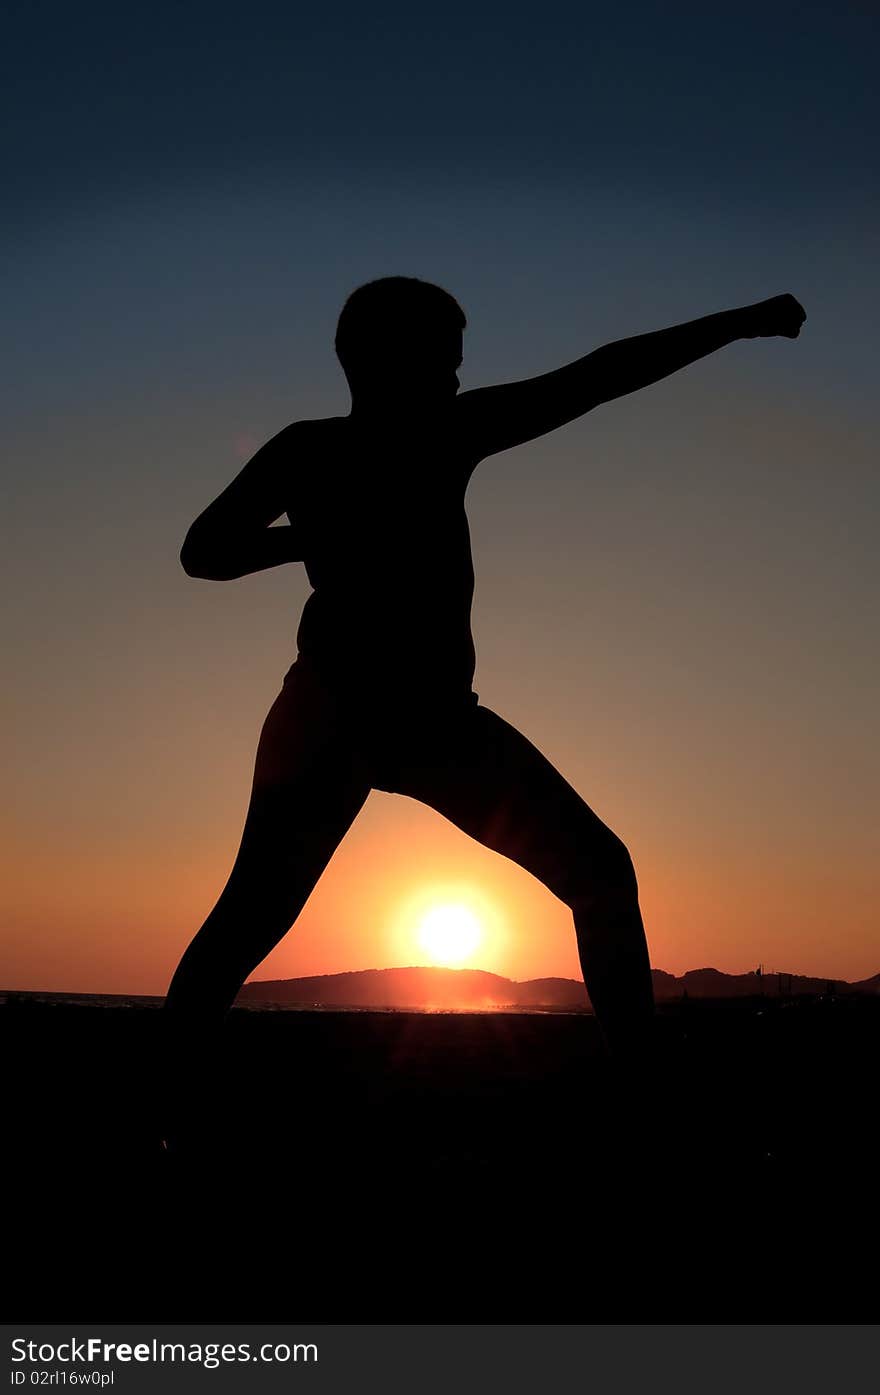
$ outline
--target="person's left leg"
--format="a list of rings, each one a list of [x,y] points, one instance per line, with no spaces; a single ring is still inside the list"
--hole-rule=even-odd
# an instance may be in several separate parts
[[[650,961],[638,900],[637,881],[629,851],[531,742],[501,717],[485,707],[476,706],[452,717],[407,721],[376,787],[414,797],[435,809],[468,834],[531,872],[572,910],[583,978],[608,1046],[617,1061],[638,1062],[645,1058],[653,1034],[654,1004]]]

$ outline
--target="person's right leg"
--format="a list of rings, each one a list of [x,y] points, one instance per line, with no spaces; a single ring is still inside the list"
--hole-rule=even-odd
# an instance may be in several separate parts
[[[291,927],[335,850],[368,796],[369,786],[331,705],[307,677],[295,677],[286,682],[264,721],[258,745],[251,794],[240,845],[227,882],[217,902],[183,956],[171,982],[164,1007],[167,1016],[207,1021],[222,1019],[245,980]]]
[[[184,1077],[198,1075],[199,1063],[213,1054],[225,1015],[246,979],[291,927],[370,791],[333,703],[304,670],[288,679],[265,719],[258,746],[251,794],[237,857],[219,899],[184,954],[171,981],[162,1011],[164,1074],[167,1081],[182,1080],[181,1091],[193,1094]]]

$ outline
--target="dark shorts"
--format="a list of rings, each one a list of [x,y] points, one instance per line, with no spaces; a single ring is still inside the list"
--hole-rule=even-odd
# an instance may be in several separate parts
[[[326,734],[363,770],[372,788],[384,788],[402,762],[411,761],[425,747],[437,752],[459,743],[480,700],[474,689],[442,684],[409,676],[394,681],[380,671],[329,675],[307,656],[300,655],[284,676],[280,700],[286,702],[292,721],[308,724],[319,746]]]
[[[301,655],[288,671],[262,727],[257,753],[248,826],[272,829],[289,854],[301,857],[304,879],[324,865],[372,789],[414,797],[443,815],[471,836],[527,868],[561,898],[569,900],[573,886],[607,850],[609,843],[619,841],[540,751],[506,720],[481,704],[475,691],[438,693],[392,687],[370,673],[349,685],[330,680]]]

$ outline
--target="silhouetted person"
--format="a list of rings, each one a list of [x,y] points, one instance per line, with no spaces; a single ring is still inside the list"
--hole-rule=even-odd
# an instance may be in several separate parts
[[[349,415],[294,422],[266,443],[189,529],[180,558],[188,575],[224,581],[284,563],[304,561],[311,586],[297,635],[298,654],[261,728],[245,830],[227,884],[174,973],[163,1014],[172,1056],[208,1041],[245,981],[290,928],[372,788],[412,796],[440,812],[474,838],[525,867],[571,908],[585,985],[613,1057],[639,1059],[649,1039],[654,1009],[651,974],[632,861],[626,847],[527,738],[483,704],[472,688],[476,657],[469,623],[474,580],[464,499],[469,479],[480,460],[548,433],[601,404],[646,386],[740,338],[798,334],[806,315],[790,294],[606,345],[559,369],[530,379],[458,393],[465,315],[449,293],[417,278],[388,277],[361,286],[348,297],[339,319],[335,345],[353,397]],[[290,526],[268,526],[286,512]]]

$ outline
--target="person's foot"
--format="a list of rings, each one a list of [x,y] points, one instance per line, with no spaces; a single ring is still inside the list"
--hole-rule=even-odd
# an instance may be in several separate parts
[[[198,1168],[204,1165],[214,1166],[217,1162],[221,1143],[216,1135],[199,1128],[178,1124],[173,1127],[166,1127],[154,1137],[154,1154],[160,1165],[167,1168]]]
[[[165,1017],[160,1023],[160,1035],[154,1062],[153,1097],[154,1136],[160,1161],[196,1160],[209,1155],[222,1131],[218,1126],[229,1103],[223,1098],[224,1064],[223,1039],[220,1030],[194,1030]]]
[[[689,1167],[688,1118],[689,1097],[682,1067],[682,1041],[676,1024],[656,1018],[649,1035],[632,1044],[632,1048],[609,1053],[607,1059],[607,1125],[611,1140],[610,1153],[621,1184],[625,1185],[627,1179],[652,1177],[652,1183],[673,1182]]]

